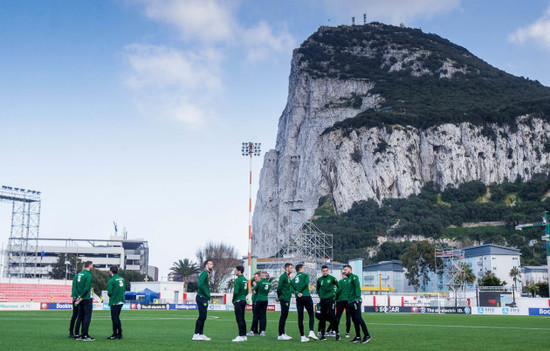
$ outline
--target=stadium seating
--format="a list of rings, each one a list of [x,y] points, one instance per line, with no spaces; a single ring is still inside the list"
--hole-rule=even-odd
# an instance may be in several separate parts
[[[24,284],[4,283],[0,283],[0,296],[2,296],[2,301],[7,302],[27,302],[31,301],[38,302],[50,302],[53,296],[54,302],[71,302],[71,285],[61,285],[39,284]]]

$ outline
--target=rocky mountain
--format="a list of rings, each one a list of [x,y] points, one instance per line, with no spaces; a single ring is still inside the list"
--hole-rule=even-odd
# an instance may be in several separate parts
[[[549,173],[550,160],[550,89],[537,82],[513,76],[491,66],[461,47],[433,34],[427,34],[417,29],[388,26],[377,22],[361,26],[322,27],[294,51],[291,66],[288,101],[279,121],[276,148],[266,152],[253,219],[253,254],[263,258],[274,255],[297,227],[312,217],[322,198],[330,197],[337,213],[347,212],[355,201],[373,199],[379,203],[386,198],[402,198],[419,192],[427,182],[433,182],[443,188],[478,179],[486,184],[500,183],[520,177],[527,180],[537,173]]]

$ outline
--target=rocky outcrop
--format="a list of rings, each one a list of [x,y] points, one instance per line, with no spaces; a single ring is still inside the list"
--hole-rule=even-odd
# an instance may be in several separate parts
[[[453,186],[472,180],[480,180],[487,184],[498,183],[520,177],[527,180],[535,173],[548,172],[550,164],[549,143],[550,125],[543,120],[529,115],[517,116],[515,125],[486,124],[481,126],[466,122],[457,124],[442,124],[423,129],[401,125],[389,125],[373,128],[362,127],[352,130],[336,129],[326,133],[326,129],[367,109],[376,109],[384,101],[384,97],[372,93],[376,82],[365,79],[343,79],[315,76],[305,73],[299,54],[295,53],[292,62],[287,106],[279,120],[276,148],[266,153],[260,179],[253,220],[253,254],[260,257],[268,257],[276,253],[296,227],[312,217],[321,197],[330,194],[337,212],[345,212],[357,201],[371,199],[381,202],[385,198],[405,197],[418,192],[428,182],[434,182],[442,187]],[[413,68],[419,66],[409,62],[420,55],[429,56],[426,52],[401,52],[402,62],[384,58],[387,70],[399,70],[405,62]],[[442,79],[447,79],[465,68],[453,66],[453,62],[447,60],[444,69],[434,73]],[[419,68],[412,70],[411,74],[426,74]]]

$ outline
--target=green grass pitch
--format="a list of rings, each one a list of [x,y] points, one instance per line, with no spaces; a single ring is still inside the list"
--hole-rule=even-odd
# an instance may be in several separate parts
[[[294,338],[289,341],[276,341],[279,312],[268,312],[267,337],[249,337],[246,343],[231,343],[232,339],[238,334],[233,312],[209,312],[204,333],[213,339],[208,342],[191,342],[197,311],[122,311],[121,316],[124,335],[124,340],[105,340],[112,333],[109,311],[94,311],[89,334],[97,339],[93,342],[75,341],[67,338],[70,311],[9,312],[4,310],[0,315],[0,350],[7,350],[206,350],[268,350],[272,349],[291,350],[354,350],[358,348],[379,350],[550,350],[550,317],[465,315],[392,314],[370,313],[362,314],[374,339],[367,344],[352,344],[345,338],[337,342],[332,338],[322,342],[312,340],[308,343],[300,343],[296,313],[290,312],[286,332]],[[251,319],[251,313],[247,312],[247,328]]]

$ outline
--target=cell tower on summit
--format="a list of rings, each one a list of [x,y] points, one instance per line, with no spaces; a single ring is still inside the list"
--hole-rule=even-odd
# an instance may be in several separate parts
[[[355,24],[355,17],[352,17],[352,26],[356,25]]]
[[[367,15],[365,12],[363,15],[364,23],[365,26],[367,22],[366,18],[367,20]]]

